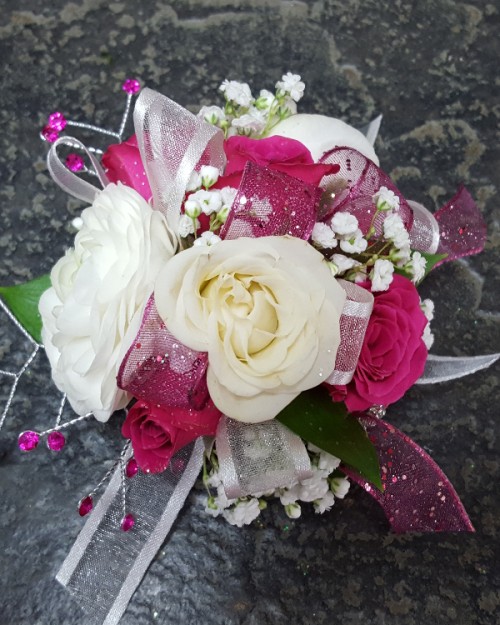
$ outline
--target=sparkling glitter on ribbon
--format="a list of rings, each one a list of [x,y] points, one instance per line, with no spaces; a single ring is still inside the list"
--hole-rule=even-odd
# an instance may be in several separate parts
[[[449,254],[445,260],[449,261],[481,252],[484,248],[487,232],[486,225],[479,210],[470,194],[464,187],[460,187],[455,196],[446,204],[436,212],[434,216],[439,225],[440,233],[440,242],[437,252]]]
[[[145,311],[139,332],[121,364],[117,379],[119,387],[131,393],[134,397],[163,405],[200,409],[205,403],[208,397],[208,390],[206,384],[206,371],[208,360],[207,354],[192,350],[181,343],[167,330],[163,321],[159,316],[152,295],[145,309]]]
[[[475,531],[461,501],[449,480],[435,462],[412,440],[387,422],[367,414],[357,415],[378,452],[381,469],[381,476],[385,488],[383,494],[348,467],[341,467],[345,474],[361,486],[382,506],[392,528],[396,533],[411,532],[436,532],[440,531],[455,532],[464,531],[471,532]]]
[[[242,179],[230,213],[219,236],[224,239],[233,239],[241,237],[254,237],[290,235],[305,240],[309,239],[316,220],[316,209],[322,193],[320,189],[281,172],[274,171],[251,162],[247,162]]]
[[[337,212],[347,211],[355,216],[363,233],[367,232],[371,224],[376,208],[372,197],[383,186],[394,192],[399,198],[399,207],[396,211],[402,219],[406,229],[410,232],[413,221],[413,215],[411,207],[387,174],[357,150],[345,147],[334,149],[323,156],[319,162],[329,164],[340,164],[340,172],[323,178],[322,185],[330,195],[331,201],[322,219]],[[382,231],[382,225],[387,213],[379,212],[375,220],[374,224],[376,234],[380,235]]]

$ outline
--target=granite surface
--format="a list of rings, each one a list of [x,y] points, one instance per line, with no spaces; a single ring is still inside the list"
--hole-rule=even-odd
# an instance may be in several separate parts
[[[163,2],[84,0],[77,3],[2,0],[0,18],[0,207],[0,284],[14,284],[47,272],[72,240],[71,219],[78,214],[82,204],[65,196],[49,179],[38,134],[46,115],[57,108],[70,117],[118,126],[123,99],[119,86],[125,77],[134,76],[191,109],[217,101],[217,87],[224,78],[246,80],[254,89],[269,88],[287,69],[301,74],[308,87],[300,110],[330,114],[360,126],[382,111],[385,120],[376,146],[382,165],[406,195],[436,210],[464,181],[483,211],[488,225],[488,242],[483,255],[442,268],[424,283],[425,295],[437,298],[435,354],[470,355],[500,351],[499,101],[500,9],[496,2],[321,0],[310,2],[267,0],[198,0]],[[478,532],[470,535],[392,535],[380,509],[358,488],[323,517],[306,511],[300,520],[289,522],[277,504],[266,509],[259,524],[240,530],[204,515],[201,490],[193,491],[168,540],[155,559],[122,620],[123,625],[167,624],[246,625],[317,624],[432,625],[488,625],[500,622],[500,533],[498,392],[499,364],[470,378],[433,387],[414,387],[386,416],[429,451],[452,480]],[[82,524],[75,507],[78,499],[92,488],[115,458],[120,445],[118,418],[106,426],[87,421],[71,430],[65,450],[56,456],[43,447],[24,457],[16,448],[17,434],[24,429],[49,427],[57,408],[57,394],[49,387],[47,362],[42,356],[21,386],[0,435],[0,625],[84,625],[86,618],[54,577]],[[0,324],[0,369],[19,367],[29,348],[4,316]],[[0,379],[0,407],[6,399],[7,385]]]

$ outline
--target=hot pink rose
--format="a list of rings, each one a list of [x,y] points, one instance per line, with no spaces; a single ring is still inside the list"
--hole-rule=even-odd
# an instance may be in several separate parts
[[[340,170],[340,165],[327,165],[315,163],[310,152],[303,144],[296,140],[278,136],[261,139],[254,139],[243,136],[232,136],[223,143],[227,159],[227,163],[223,177],[218,181],[216,188],[227,186],[238,187],[246,164],[249,161],[289,175],[310,184],[318,186],[322,178],[326,175],[336,173]]]
[[[416,289],[412,282],[399,275],[395,275],[388,291],[375,293],[374,308],[368,326],[353,380],[347,386],[331,386],[329,390],[334,401],[344,401],[349,411],[353,412],[366,410],[373,405],[388,405],[400,399],[423,373],[427,355],[427,351],[422,336],[427,320],[420,307],[420,300]]]
[[[144,199],[149,200],[152,195],[150,187],[142,162],[137,142],[136,136],[134,135],[122,143],[109,146],[102,158],[102,163],[105,169],[109,181],[115,183],[120,182],[127,186],[135,189]]]
[[[199,436],[214,435],[221,413],[210,400],[202,410],[173,407],[161,407],[139,399],[131,408],[122,427],[122,433],[125,438],[131,439],[135,458],[141,470],[145,472],[156,473],[164,471],[168,466],[173,455],[182,448]]]

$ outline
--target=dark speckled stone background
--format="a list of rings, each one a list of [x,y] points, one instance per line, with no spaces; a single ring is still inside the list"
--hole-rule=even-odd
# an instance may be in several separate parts
[[[442,268],[424,284],[425,295],[437,297],[435,353],[474,354],[500,351],[499,100],[499,2],[335,0],[301,2],[270,0],[200,0],[156,2],[85,0],[77,2],[0,1],[0,284],[14,284],[48,271],[72,240],[70,221],[81,207],[52,184],[44,164],[45,148],[37,136],[46,115],[57,108],[71,117],[118,125],[123,98],[119,88],[124,78],[133,75],[188,107],[215,102],[217,85],[226,77],[248,81],[255,90],[271,86],[287,69],[301,74],[308,87],[300,110],[336,115],[358,126],[383,111],[385,120],[376,146],[382,163],[406,195],[435,209],[453,194],[459,182],[465,182],[484,212],[490,233],[483,255]],[[475,535],[392,535],[379,508],[358,488],[324,517],[306,513],[296,522],[288,521],[277,504],[269,507],[258,526],[239,530],[203,514],[200,491],[193,491],[167,544],[158,554],[123,618],[123,624],[281,625],[285,624],[488,625],[500,622],[499,394],[499,364],[471,378],[430,388],[415,388],[387,414],[389,419],[428,450],[452,480],[478,530]],[[0,625],[84,625],[85,618],[54,577],[82,524],[74,506],[110,466],[119,446],[119,418],[108,426],[92,423],[81,424],[70,433],[67,448],[56,457],[43,448],[23,457],[16,448],[16,436],[22,429],[48,427],[57,409],[56,394],[47,387],[47,367],[43,357],[18,392],[11,415],[0,435]],[[0,324],[0,368],[22,362],[26,349],[12,325]]]

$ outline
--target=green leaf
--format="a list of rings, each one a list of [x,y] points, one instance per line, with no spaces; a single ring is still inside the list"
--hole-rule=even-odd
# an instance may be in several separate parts
[[[5,287],[0,287],[0,296],[3,300],[10,311],[24,329],[31,335],[33,339],[39,343],[42,341],[41,336],[42,323],[40,315],[38,311],[38,304],[42,293],[50,287],[50,276],[46,274],[29,282],[15,286]]]
[[[429,273],[435,266],[439,262],[445,259],[449,255],[445,253],[443,254],[432,254],[424,252],[420,252],[423,257],[427,260],[426,268],[424,277],[426,277]]]
[[[343,404],[332,402],[327,390],[320,386],[302,393],[293,401],[277,416],[278,420],[299,436],[327,452],[339,458],[346,464],[354,469],[381,491],[383,488],[380,475],[380,468],[376,451],[363,428],[355,417],[348,415]]]

